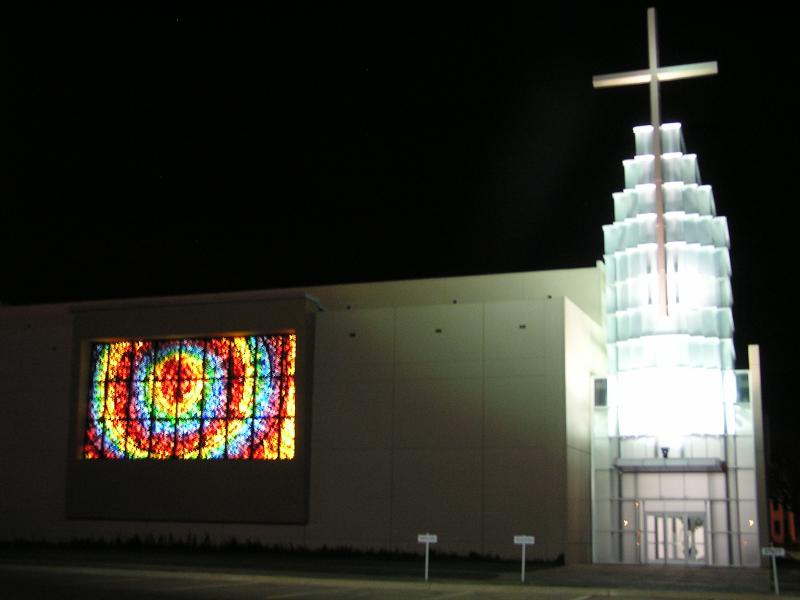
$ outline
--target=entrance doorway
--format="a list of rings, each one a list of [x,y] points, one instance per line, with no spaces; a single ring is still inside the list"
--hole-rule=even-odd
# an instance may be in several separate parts
[[[645,526],[646,562],[651,563],[676,564],[706,564],[707,560],[705,532],[705,514],[696,512],[648,512],[645,516]]]

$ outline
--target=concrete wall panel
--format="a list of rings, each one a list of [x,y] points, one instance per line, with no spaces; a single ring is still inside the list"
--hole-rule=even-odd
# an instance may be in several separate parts
[[[439,535],[438,551],[456,551],[459,546],[479,547],[482,539],[482,484],[483,461],[480,449],[437,449],[434,454],[429,448],[395,449],[393,456],[393,471],[391,517],[393,543],[398,546],[410,542],[416,546],[416,534],[430,532]]]
[[[402,379],[397,381],[393,415],[394,425],[394,438],[393,443],[396,448],[479,448],[482,443],[482,380],[478,377],[454,379]]]
[[[312,464],[311,515],[307,530],[307,540],[312,545],[355,547],[387,548],[390,544],[391,475],[392,471],[391,454],[388,449],[364,451],[360,449],[325,449],[325,451],[316,453]]]

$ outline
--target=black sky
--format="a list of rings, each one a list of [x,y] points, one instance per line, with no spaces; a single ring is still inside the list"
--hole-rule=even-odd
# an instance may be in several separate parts
[[[634,154],[631,127],[649,121],[646,88],[593,91],[591,75],[646,67],[646,1],[582,5],[391,3],[316,5],[302,2],[200,11],[171,6],[154,9],[41,8],[3,17],[3,168],[1,301],[12,304],[250,289],[590,266],[603,255],[601,225],[613,220],[611,193],[623,187],[621,160]],[[689,151],[697,153],[704,182],[713,185],[718,213],[728,217],[731,235],[738,361],[744,367],[747,343],[761,343],[767,408],[774,428],[789,432],[800,413],[792,399],[795,298],[790,258],[796,231],[796,96],[789,90],[800,62],[793,44],[795,21],[779,3],[742,8],[728,3],[658,3],[661,64],[718,60],[720,75],[663,85],[663,119],[682,121]]]

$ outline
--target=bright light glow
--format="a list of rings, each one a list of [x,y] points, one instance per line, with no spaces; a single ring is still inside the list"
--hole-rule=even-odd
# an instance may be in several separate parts
[[[613,403],[617,411],[619,436],[650,435],[672,440],[692,434],[720,434],[724,432],[725,422],[724,391],[723,378],[720,370],[688,367],[654,367],[611,374],[608,379],[608,392],[609,404]],[[609,422],[611,435],[615,425]]]
[[[661,440],[661,445],[678,451],[685,436],[695,434],[718,435],[735,430],[734,410],[735,392],[732,303],[727,223],[723,217],[716,217],[711,188],[696,184],[696,156],[676,151],[682,146],[679,122],[661,125],[662,137],[670,142],[663,154],[664,178],[673,180],[664,185],[668,316],[663,316],[658,305],[659,286],[656,253],[656,229],[653,154],[638,153],[650,147],[653,128],[649,125],[634,128],[637,156],[624,161],[625,189],[614,194],[614,223],[604,226],[606,277],[607,338],[609,359],[608,394],[609,435],[653,436]],[[690,69],[711,67],[691,64]]]
[[[755,522],[754,519],[750,518],[752,519],[748,519],[748,526],[750,527],[754,527]]]
[[[658,438],[657,444],[658,448],[668,448],[674,459],[677,455],[678,456],[684,442],[683,437],[677,436],[662,435],[661,434]]]

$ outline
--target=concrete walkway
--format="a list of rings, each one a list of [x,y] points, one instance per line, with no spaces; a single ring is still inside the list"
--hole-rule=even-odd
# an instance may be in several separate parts
[[[647,590],[651,592],[699,592],[763,594],[771,593],[771,573],[770,569],[744,568],[714,568],[669,566],[610,565],[576,565],[557,568],[537,570],[527,580],[533,585],[583,587],[606,590],[610,593],[626,590]],[[793,569],[789,578],[784,572],[784,590],[800,594],[800,583],[797,571]]]

